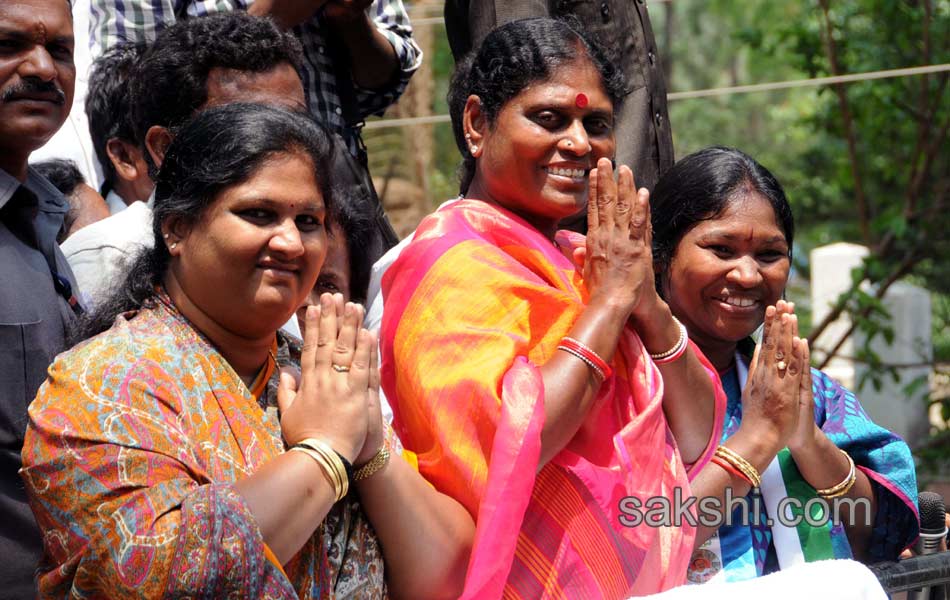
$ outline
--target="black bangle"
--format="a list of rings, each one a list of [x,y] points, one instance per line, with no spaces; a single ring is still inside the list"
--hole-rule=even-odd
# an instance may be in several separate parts
[[[351,484],[353,480],[354,470],[353,465],[342,455],[338,452],[334,450],[334,452],[342,462],[348,480]]]

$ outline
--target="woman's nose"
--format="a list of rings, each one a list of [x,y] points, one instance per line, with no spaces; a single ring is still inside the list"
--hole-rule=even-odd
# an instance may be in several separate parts
[[[304,251],[304,247],[298,227],[293,219],[286,219],[280,225],[270,240],[270,247],[275,250],[291,258],[301,255]]]
[[[752,287],[761,283],[762,277],[759,271],[758,265],[754,258],[746,256],[738,259],[727,275],[727,280],[731,283],[744,287]]]
[[[575,120],[565,132],[559,143],[559,148],[563,151],[579,156],[583,156],[591,152],[592,148],[586,129],[580,120]]]

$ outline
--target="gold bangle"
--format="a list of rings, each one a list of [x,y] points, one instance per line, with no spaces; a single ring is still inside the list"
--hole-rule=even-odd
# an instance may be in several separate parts
[[[761,476],[757,469],[743,457],[733,450],[724,446],[718,446],[716,454],[720,458],[727,461],[746,475],[752,483],[753,487],[760,487],[761,481]]]
[[[714,454],[721,459],[724,460],[744,474],[752,483],[753,487],[758,488],[761,484],[761,476],[755,467],[740,455],[728,447],[719,445]]]
[[[838,484],[829,488],[815,490],[820,497],[827,499],[832,499],[846,495],[852,488],[856,481],[856,467],[854,462],[848,453],[843,450],[839,449],[845,456],[849,463],[849,470],[848,474],[844,480]]]
[[[307,438],[298,442],[294,447],[303,447],[315,452],[322,456],[331,467],[336,479],[340,481],[337,500],[343,499],[348,492],[349,478],[344,465],[339,455],[327,444],[321,440],[314,438]]]
[[[335,497],[335,501],[338,501],[346,495],[346,490],[338,475],[330,464],[326,460],[323,455],[309,448],[301,446],[294,446],[289,450],[299,452],[308,456],[318,464],[324,472],[334,489]]]
[[[319,463],[329,475],[334,485],[335,497],[337,501],[346,495],[347,491],[346,480],[342,478],[339,471],[326,455],[311,448],[304,446],[294,446],[297,450],[305,453]]]
[[[340,467],[345,479],[351,481],[353,468],[350,462],[338,452],[337,452],[328,444],[316,438],[306,438],[300,441],[296,445],[301,445],[323,453],[327,454],[332,463],[336,467]]]
[[[321,449],[321,454],[329,464],[331,464],[338,479],[340,481],[341,493],[337,500],[340,500],[348,494],[349,479],[346,474],[345,470],[336,453],[326,447]],[[314,449],[311,445],[310,449]]]
[[[370,460],[355,471],[353,477],[354,482],[360,481],[368,478],[383,468],[389,462],[391,454],[389,449],[385,443],[384,443],[377,452]]]

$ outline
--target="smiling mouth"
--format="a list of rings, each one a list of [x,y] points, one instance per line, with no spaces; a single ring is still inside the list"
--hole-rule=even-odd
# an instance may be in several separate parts
[[[265,270],[270,270],[275,272],[282,273],[292,274],[296,275],[299,270],[298,268],[290,265],[264,264],[258,264],[258,268]]]
[[[550,174],[569,178],[577,182],[583,182],[589,172],[586,169],[580,168],[550,167],[550,166],[543,169]]]
[[[739,308],[749,308],[757,305],[759,301],[753,298],[732,296],[725,296],[721,297],[715,297],[716,300],[727,305]]]

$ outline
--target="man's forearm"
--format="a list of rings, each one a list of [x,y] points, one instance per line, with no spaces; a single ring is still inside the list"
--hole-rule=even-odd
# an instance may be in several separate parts
[[[370,17],[365,15],[339,27],[342,38],[350,56],[350,64],[353,80],[356,85],[365,89],[378,89],[392,82],[399,68],[399,61],[395,48],[377,27]]]
[[[247,11],[250,15],[261,16],[268,16],[274,19],[283,29],[289,29],[311,18],[329,0],[298,0],[291,2],[276,0],[255,0]]]

